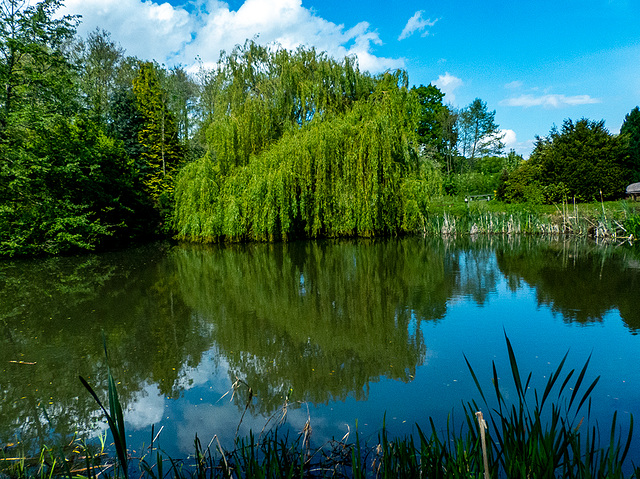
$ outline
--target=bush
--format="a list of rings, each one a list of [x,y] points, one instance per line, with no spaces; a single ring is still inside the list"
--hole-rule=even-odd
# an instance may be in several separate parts
[[[561,132],[553,128],[548,137],[538,139],[530,159],[520,165],[505,182],[503,194],[506,201],[539,201],[547,203],[559,202],[566,198],[574,198],[579,201],[610,200],[620,198],[632,173],[629,169],[628,154],[624,137],[611,135],[606,129],[602,120],[598,122],[583,119],[573,123],[570,119],[564,122]]]
[[[501,178],[506,178],[501,186],[497,186],[500,193],[500,199],[506,202],[527,202],[535,204],[541,204],[544,199],[543,189],[539,181],[540,171],[537,166],[528,161],[523,163],[520,167],[510,174],[502,175]]]

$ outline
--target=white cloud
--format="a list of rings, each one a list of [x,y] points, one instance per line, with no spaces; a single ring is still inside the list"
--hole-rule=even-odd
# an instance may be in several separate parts
[[[517,153],[521,155],[525,158],[529,156],[533,148],[534,144],[534,140],[518,141],[517,136],[515,131],[510,129],[501,129],[499,134],[503,135],[501,139],[505,146],[505,151],[509,152],[508,151],[512,149]]]
[[[421,11],[416,11],[414,15],[410,18],[398,38],[399,41],[404,39],[410,36],[417,31],[422,32],[423,37],[429,34],[427,27],[431,27],[435,25],[438,19],[431,21],[431,19],[426,19],[426,20],[422,18],[423,10],[419,10]]]
[[[159,4],[151,1],[129,0],[66,0],[61,14],[82,14],[82,21],[77,32],[83,36],[99,27],[110,32],[113,40],[118,42],[127,50],[127,54],[136,56],[142,59],[153,59],[163,62],[180,54],[186,42],[190,40],[194,24],[193,19],[186,10],[172,6],[168,3]]]
[[[433,84],[439,88],[445,95],[447,100],[451,103],[455,103],[455,90],[464,84],[462,80],[452,75],[445,71],[445,74],[439,76],[437,80],[433,81]]]
[[[509,98],[501,101],[499,105],[508,106],[522,107],[526,108],[534,106],[542,106],[545,108],[558,108],[566,106],[571,106],[589,104],[600,103],[601,99],[593,98],[588,95],[582,95],[568,96],[557,94],[548,94],[540,96],[535,96],[528,94],[517,97]]]
[[[336,58],[341,58],[348,55],[357,55],[361,69],[375,72],[404,67],[405,63],[403,58],[382,57],[375,54],[375,46],[383,44],[379,34],[366,22],[360,22],[350,28],[326,20],[303,6],[301,0],[245,0],[236,10],[232,10],[227,3],[216,0],[203,0],[191,11],[165,3],[160,4],[147,0],[67,0],[62,13],[80,13],[83,17],[83,22],[78,31],[83,37],[98,26],[112,33],[112,39],[120,43],[129,54],[145,59],[154,59],[167,65],[182,64],[188,67],[195,64],[196,58],[200,58],[205,66],[212,67],[217,61],[221,50],[229,51],[249,39],[255,39],[262,44],[276,44],[289,49],[303,45],[323,51]]]
[[[514,148],[514,147],[517,143],[517,137],[515,131],[508,129],[503,129],[499,131],[502,136],[502,140],[505,145],[506,149]]]
[[[127,423],[134,429],[143,429],[162,420],[165,404],[165,399],[156,384],[148,383],[141,390],[136,393],[128,407],[125,415]]]
[[[522,83],[521,81],[513,81],[511,82],[506,84],[503,86],[507,89],[517,89],[521,88],[523,84]]]

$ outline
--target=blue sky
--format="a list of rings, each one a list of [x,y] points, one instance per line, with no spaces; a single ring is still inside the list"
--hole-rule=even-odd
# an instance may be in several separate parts
[[[78,33],[84,35],[97,27],[103,28],[132,55],[170,65],[180,64],[196,72],[196,56],[206,65],[214,65],[221,49],[229,50],[247,38],[292,48],[302,44],[316,47],[334,56],[357,55],[362,68],[376,73],[392,68],[405,68],[413,85],[434,83],[446,93],[445,102],[463,108],[478,97],[487,103],[490,110],[496,110],[496,121],[505,132],[506,146],[528,156],[536,135],[546,136],[553,125],[561,125],[565,118],[604,120],[611,133],[618,133],[625,115],[640,103],[640,0],[473,1],[466,0],[386,2],[297,0],[237,0],[226,2],[215,0],[173,1],[169,3],[135,0],[66,0],[64,13],[78,13],[84,17]]]

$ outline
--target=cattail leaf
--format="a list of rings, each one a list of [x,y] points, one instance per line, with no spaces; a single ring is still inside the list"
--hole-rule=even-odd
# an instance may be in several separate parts
[[[570,399],[568,408],[570,409],[581,385],[583,380],[586,373],[587,368],[591,358],[590,354],[585,364],[581,370],[579,375],[574,385],[572,394]]]
[[[469,362],[467,357],[463,354],[464,359],[471,374],[475,384],[485,404],[487,404],[487,402],[483,392],[482,388],[472,367]]]
[[[514,381],[518,395],[522,398],[524,394],[523,388],[517,363],[513,349],[510,341],[505,332],[505,337],[507,345],[508,352],[511,370]]]

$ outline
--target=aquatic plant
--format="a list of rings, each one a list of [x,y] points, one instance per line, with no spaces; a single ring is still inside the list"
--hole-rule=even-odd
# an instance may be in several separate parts
[[[633,417],[631,417],[627,439],[624,443],[615,434],[616,414],[612,420],[612,429],[609,443],[601,447],[599,433],[596,425],[589,429],[589,412],[584,416],[578,415],[585,404],[591,409],[590,395],[599,380],[599,375],[588,386],[585,379],[590,357],[576,376],[574,369],[563,375],[563,369],[568,353],[563,358],[557,368],[550,375],[541,396],[536,389],[531,393],[531,372],[523,381],[511,343],[505,333],[513,381],[517,397],[515,401],[509,401],[501,391],[499,376],[494,363],[492,380],[496,403],[490,405],[473,369],[465,357],[470,372],[482,398],[482,402],[489,413],[490,433],[492,449],[490,456],[490,473],[493,478],[502,473],[508,477],[622,477],[621,467],[628,453],[633,433]],[[481,407],[473,400],[464,407],[467,419]],[[586,418],[586,443],[582,444],[580,430]],[[550,400],[555,391],[555,400]]]
[[[105,355],[107,362],[109,413],[94,390],[82,376],[78,378],[91,395],[104,413],[114,440],[114,444],[121,469],[125,478],[128,479],[128,451],[126,441],[126,436],[123,412],[118,396],[116,385],[110,369],[108,361],[109,357],[106,342],[106,338],[103,333],[103,343]]]

